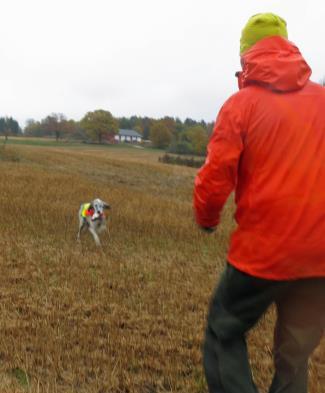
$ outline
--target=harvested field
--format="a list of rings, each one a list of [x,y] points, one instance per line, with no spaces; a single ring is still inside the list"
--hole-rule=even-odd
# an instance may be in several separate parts
[[[0,393],[26,392],[131,393],[155,393],[166,392],[199,393],[207,392],[201,364],[201,347],[208,302],[224,263],[229,234],[233,225],[231,200],[225,210],[223,222],[216,234],[208,236],[197,230],[192,217],[192,189],[196,169],[158,164],[159,152],[146,149],[77,146],[8,145],[0,153],[1,180],[0,204],[2,208],[0,223],[0,305],[1,309],[0,350]],[[266,393],[272,374],[272,334],[274,315],[272,309],[248,338],[254,376],[261,392]],[[85,233],[80,246],[75,242],[78,226],[77,214],[80,203],[99,197],[113,205],[109,219],[110,237],[102,235],[103,249],[98,251],[90,234]],[[310,363],[310,393],[323,393],[325,384],[325,344],[324,340]]]

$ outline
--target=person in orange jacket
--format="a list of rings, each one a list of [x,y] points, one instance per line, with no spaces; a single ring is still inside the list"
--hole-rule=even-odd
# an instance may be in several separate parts
[[[209,391],[215,393],[249,393],[256,392],[248,360],[245,335],[257,322],[272,303],[276,303],[277,313],[274,341],[274,355],[275,373],[269,393],[306,393],[308,358],[321,340],[325,325],[325,88],[310,81],[311,70],[296,46],[288,40],[286,22],[277,15],[266,13],[252,16],[242,31],[240,46],[242,71],[237,74],[240,90],[227,100],[219,112],[209,144],[206,162],[196,175],[194,193],[194,209],[197,224],[209,233],[219,224],[221,211],[230,193],[235,190],[237,228],[232,235],[225,270],[210,304],[204,347],[204,365]]]

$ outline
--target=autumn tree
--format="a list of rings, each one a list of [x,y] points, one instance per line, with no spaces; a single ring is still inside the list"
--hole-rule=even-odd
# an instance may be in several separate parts
[[[176,122],[174,118],[167,116],[166,116],[160,120],[168,129],[170,132],[170,133],[174,135],[176,132]]]
[[[172,140],[172,134],[171,132],[163,121],[158,121],[153,124],[153,125],[150,130],[150,134],[149,135],[150,139],[155,147],[165,149],[163,148],[167,148],[170,144]]]
[[[92,140],[97,140],[99,144],[103,142],[103,138],[108,138],[114,136],[118,131],[118,124],[109,111],[101,110],[95,110],[95,111],[87,113],[81,121],[81,125]]]
[[[79,126],[78,122],[75,121],[71,119],[69,120],[64,120],[62,126],[62,130],[66,138],[78,138],[80,130],[80,126]]]
[[[186,138],[191,145],[192,147],[193,153],[199,155],[205,155],[208,142],[208,135],[206,129],[199,125],[191,127],[185,132]]]
[[[24,134],[27,136],[42,137],[51,136],[56,133],[57,139],[64,137],[76,139],[85,139],[84,133],[79,123],[71,119],[67,120],[63,116],[61,122],[57,122],[51,115],[41,121],[37,121],[33,119],[28,119],[25,126],[24,130]]]
[[[57,141],[61,138],[65,131],[66,124],[66,120],[65,116],[61,113],[52,113],[52,114],[48,116],[44,119],[41,122],[41,126],[45,133],[52,135],[54,134],[56,141]]]

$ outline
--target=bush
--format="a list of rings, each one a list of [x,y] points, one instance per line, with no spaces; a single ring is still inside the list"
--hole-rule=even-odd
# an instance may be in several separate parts
[[[178,156],[174,156],[166,153],[166,154],[161,157],[158,158],[159,162],[166,163],[166,164],[181,165],[191,167],[199,168],[204,164],[205,160],[194,159],[194,157],[186,158]]]

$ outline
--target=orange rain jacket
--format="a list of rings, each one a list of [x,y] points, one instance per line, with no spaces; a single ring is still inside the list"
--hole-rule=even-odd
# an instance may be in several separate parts
[[[279,37],[270,37],[260,41],[245,53],[242,58],[243,71],[239,77],[241,89],[224,104],[218,116],[208,147],[208,154],[205,165],[200,169],[195,181],[194,206],[197,223],[203,227],[215,227],[219,222],[220,210],[234,188],[237,208],[235,216],[238,226],[231,238],[228,260],[236,268],[253,276],[274,280],[281,280],[314,277],[325,277],[325,88],[310,81],[311,70],[296,47],[286,39]]]

